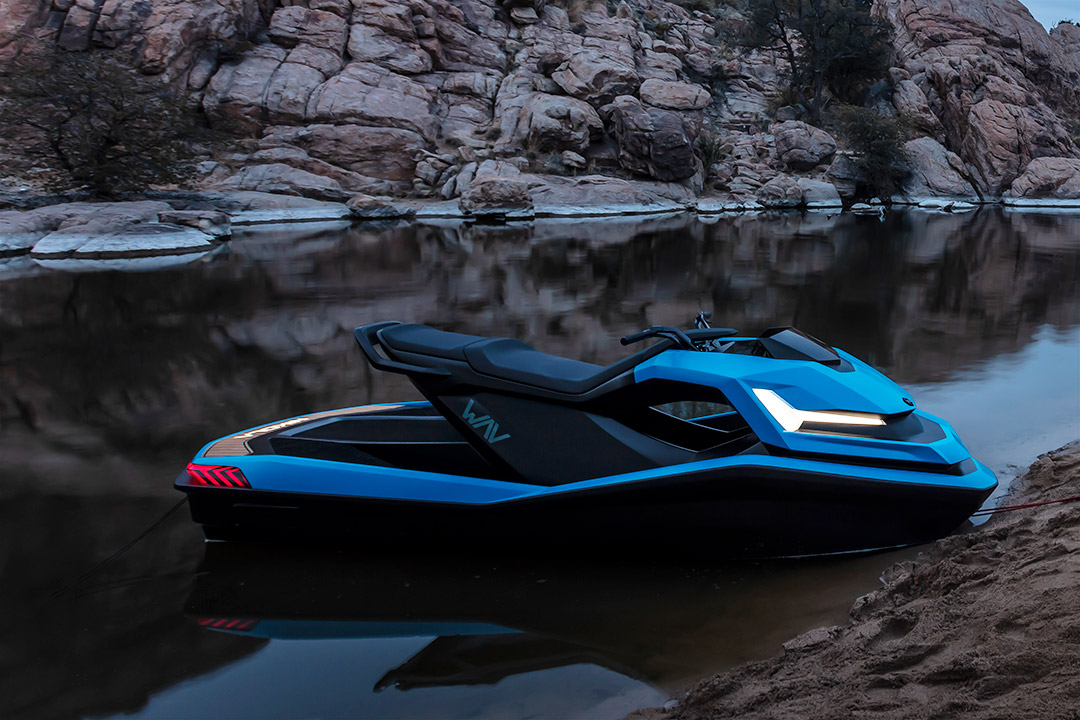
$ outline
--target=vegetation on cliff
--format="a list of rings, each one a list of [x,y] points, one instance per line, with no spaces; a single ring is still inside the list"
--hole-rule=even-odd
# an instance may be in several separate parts
[[[118,54],[105,51],[69,52],[49,45],[21,54],[0,76],[0,135],[21,143],[46,172],[46,185],[55,190],[80,189],[105,197],[154,185],[184,182],[190,173],[191,141],[199,131],[198,122],[181,95],[157,77],[143,75],[122,60]]]

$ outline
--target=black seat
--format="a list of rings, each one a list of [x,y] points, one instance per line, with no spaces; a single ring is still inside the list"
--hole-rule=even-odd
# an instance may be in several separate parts
[[[486,339],[477,336],[438,330],[422,324],[399,324],[379,330],[379,338],[391,348],[399,351],[463,361],[467,361],[464,351],[466,345]]]
[[[475,375],[464,382],[485,387],[488,383],[483,378],[513,383],[521,387],[519,391],[526,392],[526,387],[568,395],[578,395],[587,393],[673,345],[672,341],[664,340],[606,367],[543,353],[518,340],[506,338],[489,338],[437,330],[424,325],[385,322],[355,328],[357,339],[372,365],[378,369],[418,376],[436,375],[442,378],[451,376],[451,369],[436,359],[420,365],[403,358],[394,358],[392,353],[397,352],[459,362],[468,365]],[[382,358],[374,348],[373,341],[383,345],[391,355],[390,359]]]
[[[496,338],[469,345],[463,350],[470,366],[478,372],[489,376],[564,393],[575,394],[584,392],[599,384],[608,369],[602,366],[543,353],[518,340],[502,338]]]

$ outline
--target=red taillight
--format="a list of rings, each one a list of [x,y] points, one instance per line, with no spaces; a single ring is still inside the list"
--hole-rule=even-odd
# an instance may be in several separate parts
[[[235,467],[210,465],[200,465],[189,463],[186,469],[193,485],[234,488],[251,488],[250,484],[240,469]]]

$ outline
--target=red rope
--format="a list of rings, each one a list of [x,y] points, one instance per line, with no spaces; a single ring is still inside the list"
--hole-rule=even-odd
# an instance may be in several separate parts
[[[986,510],[982,510],[972,513],[972,516],[979,516],[1031,508],[1053,504],[1070,502],[1080,500],[1080,496],[1073,496],[1065,498],[1054,500],[1024,504],[1012,506],[1003,506]]]

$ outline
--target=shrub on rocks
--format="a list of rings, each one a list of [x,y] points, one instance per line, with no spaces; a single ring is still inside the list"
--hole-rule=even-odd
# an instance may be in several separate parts
[[[0,74],[0,135],[17,141],[54,173],[49,180],[52,189],[84,188],[103,198],[157,184],[184,183],[189,173],[190,139],[200,132],[200,126],[179,95],[159,79],[145,76],[120,60],[118,53],[102,51],[71,52],[52,46],[26,51]]]
[[[843,105],[833,110],[831,120],[836,133],[845,140],[850,153],[846,163],[858,178],[855,194],[867,197],[888,197],[899,192],[910,173],[910,159],[904,147],[905,131],[903,123],[897,118],[880,113],[872,109]]]

